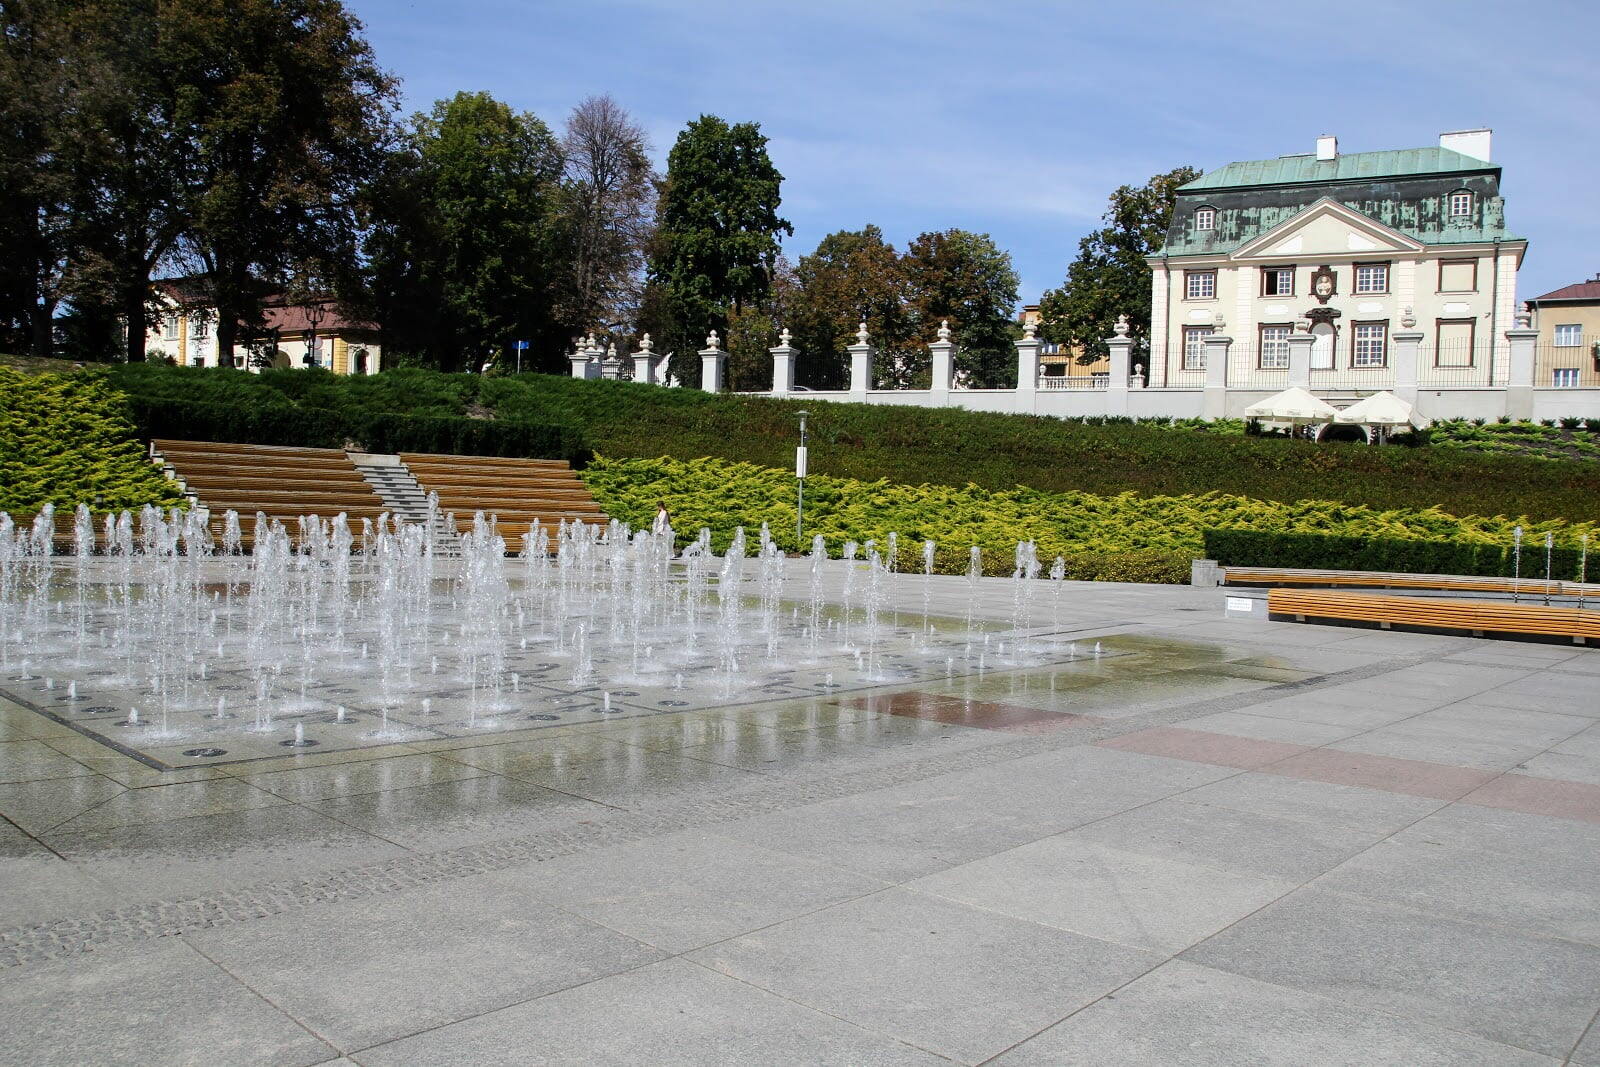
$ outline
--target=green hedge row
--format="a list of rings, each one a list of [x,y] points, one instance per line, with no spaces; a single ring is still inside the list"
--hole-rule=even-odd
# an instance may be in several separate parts
[[[1366,538],[1317,534],[1210,528],[1204,532],[1204,555],[1226,566],[1272,567],[1509,577],[1518,571],[1512,545],[1382,538]],[[1577,580],[1586,568],[1579,550],[1558,547],[1550,552],[1550,574],[1555,579]],[[1529,541],[1522,546],[1520,575],[1527,578],[1544,578],[1546,568],[1546,551],[1542,542]]]
[[[224,441],[256,444],[335,448],[351,447],[386,453],[405,451],[526,458],[562,459],[581,469],[592,456],[580,431],[570,426],[515,420],[485,420],[455,417],[375,413],[295,406],[288,403],[228,405],[135,394],[128,399],[133,420],[141,437]]]

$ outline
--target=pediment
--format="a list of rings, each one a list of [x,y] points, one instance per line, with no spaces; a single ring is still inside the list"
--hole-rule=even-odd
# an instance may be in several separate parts
[[[1423,247],[1421,243],[1331,198],[1323,198],[1236,249],[1232,255],[1233,259],[1281,259],[1287,257],[1313,258],[1343,256],[1383,255],[1421,252]]]

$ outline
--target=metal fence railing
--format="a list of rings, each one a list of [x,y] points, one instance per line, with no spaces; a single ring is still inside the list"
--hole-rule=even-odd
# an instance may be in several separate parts
[[[1534,387],[1539,388],[1600,388],[1600,342],[1586,341],[1578,345],[1557,345],[1546,342],[1538,345],[1535,350]]]

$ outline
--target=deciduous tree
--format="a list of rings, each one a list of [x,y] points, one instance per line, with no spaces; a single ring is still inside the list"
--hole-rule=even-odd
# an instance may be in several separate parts
[[[1144,257],[1160,250],[1171,218],[1177,187],[1198,177],[1201,171],[1184,166],[1153,177],[1141,187],[1125,185],[1112,192],[1102,227],[1080,239],[1077,257],[1069,266],[1063,287],[1045,292],[1040,306],[1044,337],[1065,347],[1078,347],[1086,361],[1104,353],[1103,339],[1110,335],[1119,315],[1127,315],[1138,353],[1147,354],[1151,311],[1150,273]]]
[[[565,165],[563,208],[571,243],[571,294],[563,315],[572,329],[581,330],[630,322],[637,316],[646,252],[652,231],[656,178],[649,159],[649,144],[645,132],[610,95],[599,95],[582,100],[567,119],[562,140]]]
[[[1019,279],[1010,258],[988,235],[954,229],[921,234],[909,245],[902,259],[909,313],[921,342],[932,341],[941,321],[948,320],[958,342],[955,372],[967,385],[983,388],[1015,386],[1013,311],[1017,302]],[[926,349],[918,357],[919,368],[927,365]]]
[[[855,343],[858,325],[864,320],[879,354],[873,375],[878,385],[905,384],[905,363],[912,336],[911,324],[905,305],[905,278],[898,253],[884,238],[880,228],[870,224],[858,231],[840,231],[824,236],[814,252],[801,258],[796,268],[797,292],[790,325],[801,353],[796,370],[797,383],[820,389],[843,389],[848,382],[848,346]]]

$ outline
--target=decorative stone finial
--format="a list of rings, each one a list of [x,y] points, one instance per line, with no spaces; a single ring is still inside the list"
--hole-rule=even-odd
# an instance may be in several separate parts
[[[869,343],[869,335],[866,323],[863,319],[859,324],[856,336],[858,343],[864,345]]]
[[[608,345],[606,355],[607,361],[617,361],[619,358],[617,348],[613,341]]]
[[[709,334],[706,340],[707,348],[713,350],[718,349],[720,344],[720,340],[716,331],[713,329]]]
[[[1120,314],[1118,317],[1114,326],[1114,335],[1120,338],[1128,336],[1129,331],[1129,324],[1126,314]]]
[[[1401,322],[1403,328],[1409,330],[1415,327],[1416,321],[1414,310],[1411,306],[1406,306],[1403,310]]]
[[[1219,332],[1225,328],[1226,324],[1226,320],[1224,315],[1216,312],[1213,316],[1213,327]]]
[[[647,332],[641,338],[639,342],[639,350],[648,355],[653,347],[653,342]]]
[[[593,356],[600,356],[601,350],[598,341],[595,335],[591,332],[586,339],[586,352]]]
[[[1031,319],[1024,322],[1023,329],[1024,339],[1029,341],[1036,339],[1037,326],[1037,322]]]
[[[1520,304],[1515,316],[1516,326],[1519,329],[1527,329],[1531,328],[1531,312],[1528,303],[1524,302]]]
[[[1309,334],[1312,324],[1310,318],[1302,317],[1295,321],[1295,329],[1297,333]]]
[[[790,347],[791,335],[790,331],[785,327],[780,332],[779,336],[780,346],[785,348]]]
[[[951,331],[948,324],[948,320],[942,320],[939,328],[937,332],[938,340],[942,342],[949,342],[951,335]]]

